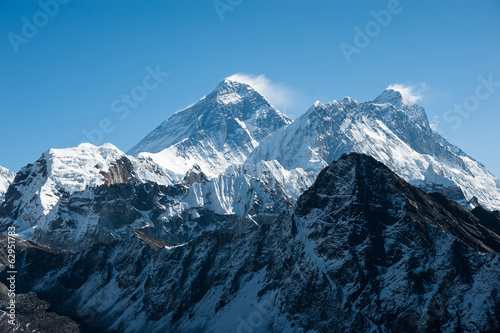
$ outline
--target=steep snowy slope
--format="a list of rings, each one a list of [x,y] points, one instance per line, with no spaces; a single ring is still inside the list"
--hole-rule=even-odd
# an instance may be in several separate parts
[[[429,191],[440,191],[459,201],[471,200],[475,195],[481,204],[490,209],[500,209],[500,181],[495,177],[480,163],[446,140],[430,128],[424,109],[418,105],[406,104],[398,91],[387,90],[373,101],[359,103],[347,97],[341,100],[325,104],[317,102],[302,116],[287,127],[270,136],[257,147],[246,162],[252,164],[262,161],[276,160],[286,169],[301,168],[306,171],[312,171],[316,173],[343,154],[353,151],[371,155],[411,183],[422,187]]]
[[[118,183],[139,182],[153,182],[165,185],[171,184],[171,179],[159,171],[155,164],[148,160],[140,160],[127,156],[111,144],[107,144],[97,147],[90,144],[82,144],[77,147],[65,149],[51,149],[44,153],[34,164],[30,164],[20,170],[5,196],[5,201],[0,207],[0,224],[3,232],[8,225],[14,224],[18,226],[18,232],[29,237],[36,227],[42,223],[62,197],[66,196],[105,184],[109,185]]]
[[[15,175],[15,173],[1,166],[0,167],[0,204],[2,203],[4,199],[5,193],[10,185],[14,179]]]
[[[143,158],[150,158],[176,180],[184,176],[189,169],[197,164],[210,179],[222,173],[228,166],[244,162],[259,142],[277,130],[289,124],[291,120],[274,108],[257,92],[247,84],[225,79],[210,93],[193,106],[176,113],[149,134],[127,153],[131,155],[138,155]]]
[[[85,144],[75,148],[48,151],[35,163],[22,169],[7,193],[5,202],[0,208],[0,231],[5,233],[9,226],[15,225],[19,234],[26,239],[72,251],[81,251],[97,243],[106,243],[135,234],[135,229],[141,229],[156,237],[174,244],[187,242],[208,230],[224,230],[228,232],[242,232],[280,214],[291,202],[280,187],[275,187],[260,179],[244,172],[231,175],[220,175],[207,181],[199,169],[192,169],[180,183],[172,186],[169,178],[161,173],[150,160],[131,158],[110,144],[98,147]]]
[[[224,173],[226,176],[233,177],[245,175],[249,175],[262,181],[283,197],[293,202],[302,194],[304,190],[311,186],[317,177],[317,173],[310,171],[307,172],[300,168],[296,168],[291,170],[287,170],[281,166],[281,164],[275,160],[271,161],[262,161],[255,164],[243,164],[233,165],[227,168]]]
[[[145,234],[104,245],[100,244],[78,254],[71,254],[25,242],[19,242],[18,267],[24,273],[19,292],[37,291],[38,297],[50,302],[55,313],[68,316],[82,324],[87,331],[110,332],[416,332],[497,332],[500,328],[500,265],[498,252],[500,248],[499,215],[478,209],[471,212],[441,194],[427,194],[413,187],[371,157],[355,154],[343,156],[322,172],[315,183],[299,200],[295,210],[243,233],[209,231],[184,244],[174,246]],[[6,237],[0,234],[0,264],[6,265]],[[5,278],[5,269],[0,278]]]

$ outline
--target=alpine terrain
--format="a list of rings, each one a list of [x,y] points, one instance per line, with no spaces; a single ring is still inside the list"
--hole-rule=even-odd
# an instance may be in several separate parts
[[[318,172],[346,152],[360,152],[372,156],[386,165],[403,178],[429,192],[440,191],[459,201],[466,202],[476,197],[481,205],[490,209],[500,209],[500,181],[489,172],[482,164],[466,154],[459,148],[449,143],[430,127],[426,114],[422,107],[405,101],[400,92],[388,89],[372,101],[360,103],[348,97],[325,104],[317,102],[303,115],[286,128],[274,134],[258,146],[246,162],[253,163],[263,160],[276,160],[287,170],[298,168],[307,171]]]
[[[0,299],[0,331],[45,332],[500,332],[500,182],[480,163],[433,131],[423,108],[404,99],[400,92],[388,89],[372,101],[358,102],[348,97],[325,104],[317,101],[304,115],[293,121],[272,106],[262,95],[246,83],[226,79],[194,105],[172,115],[126,153],[109,143],[98,147],[88,143],[65,149],[51,149],[14,174],[0,167]],[[16,299],[16,326],[8,324],[10,250],[15,239]],[[14,227],[16,236],[6,234]]]
[[[15,175],[15,173],[1,166],[0,167],[0,203],[3,202],[5,194],[10,184],[13,180]]]
[[[154,160],[169,174],[177,180],[195,165],[199,166],[207,176],[211,178],[221,173],[230,165],[243,163],[258,144],[272,133],[289,124],[291,120],[272,106],[257,92],[253,88],[246,84],[231,80],[225,79],[209,94],[194,105],[173,115],[149,134],[127,153]]]
[[[496,332],[500,327],[499,279],[500,215],[478,208],[470,211],[440,193],[427,194],[409,184],[371,157],[354,153],[342,156],[319,174],[317,181],[299,199],[295,208],[247,232],[234,233],[217,230],[205,232],[188,243],[173,245],[138,231],[137,236],[91,247],[76,254],[21,241],[18,266],[23,267],[23,278],[18,287],[21,293],[36,292],[36,297],[45,300],[58,315],[72,318],[86,331],[143,332],[368,332],[376,331],[401,332],[437,331],[446,332],[466,331]],[[29,317],[21,325],[37,327]]]

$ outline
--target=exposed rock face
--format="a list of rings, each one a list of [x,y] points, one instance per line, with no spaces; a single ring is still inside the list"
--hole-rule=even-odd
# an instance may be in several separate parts
[[[19,259],[17,256],[22,254],[28,258],[38,260],[50,269],[56,269],[62,266],[62,259],[68,252],[29,242],[17,239],[15,243],[15,253],[16,257],[15,268],[16,273],[15,288],[15,313],[14,326],[8,322],[13,318],[9,316],[10,312],[7,308],[10,302],[9,293],[11,293],[8,288],[3,282],[8,282],[7,277],[11,275],[5,272],[13,269],[7,269],[8,260],[7,243],[7,236],[0,234],[0,242],[3,246],[0,249],[0,269],[3,273],[3,278],[0,283],[0,332],[30,332],[77,333],[81,332],[79,324],[67,317],[59,315],[55,313],[48,302],[37,297],[36,293],[27,290],[25,286],[22,266],[17,265]],[[33,277],[39,276],[40,272],[47,268],[33,268],[34,273]]]
[[[203,183],[207,181],[209,181],[208,180],[207,176],[206,176],[198,165],[194,165],[186,174],[182,182],[188,186],[192,185],[194,183]]]
[[[381,163],[361,154],[352,153],[348,155],[343,155],[340,160],[321,172],[313,186],[304,193],[298,203],[298,216],[309,216],[312,212],[322,215],[316,208],[330,205],[326,211],[330,220],[338,220],[330,211],[336,211],[343,219],[350,213],[354,221],[358,219],[365,220],[371,225],[383,222],[387,225],[392,225],[398,221],[406,219],[412,226],[422,228],[424,224],[434,225],[440,230],[452,235],[477,251],[491,253],[500,252],[498,230],[491,221],[487,224],[486,220],[498,218],[498,213],[492,213],[479,209],[475,212],[478,216],[484,211],[483,223],[471,212],[440,193],[427,194],[410,185],[401,178],[395,175]],[[385,242],[383,237],[376,243]]]
[[[68,317],[62,316],[49,311],[51,306],[48,302],[39,299],[33,291],[26,294],[16,294],[16,304],[17,310],[15,324],[11,325],[7,316],[6,306],[8,305],[7,289],[3,283],[0,287],[1,308],[0,311],[0,332],[39,332],[62,333],[77,333],[81,332],[79,325]]]
[[[115,184],[129,183],[134,181],[134,169],[132,164],[127,157],[122,157],[118,159],[110,166],[109,171],[106,172],[101,170],[101,174],[104,176],[105,180],[104,184],[108,186]]]
[[[22,293],[34,291],[60,315],[66,315],[81,321],[92,313],[92,319],[83,329],[102,332],[222,332],[228,331],[283,332],[370,332],[375,330],[391,332],[443,332],[470,331],[495,332],[500,329],[499,233],[500,215],[478,208],[471,212],[441,194],[427,194],[412,186],[373,158],[358,154],[345,155],[321,172],[313,186],[300,197],[294,209],[238,233],[216,229],[204,232],[186,243],[166,243],[144,232],[103,244],[97,244],[76,255],[29,243],[19,247],[19,265],[24,272],[19,287]]]

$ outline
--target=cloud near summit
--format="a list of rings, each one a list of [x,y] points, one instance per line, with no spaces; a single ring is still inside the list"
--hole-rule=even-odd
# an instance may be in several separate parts
[[[415,86],[410,86],[402,84],[392,84],[387,87],[387,89],[391,89],[400,92],[402,96],[405,103],[410,104],[414,104],[420,101],[423,97],[423,93],[426,88],[426,83],[422,83]]]
[[[272,81],[263,74],[257,75],[259,76],[249,74],[237,73],[228,77],[227,79],[247,84],[254,88],[258,92],[264,96],[271,104],[281,111],[285,111],[292,105],[293,95],[290,89],[287,88],[280,83],[276,83]]]

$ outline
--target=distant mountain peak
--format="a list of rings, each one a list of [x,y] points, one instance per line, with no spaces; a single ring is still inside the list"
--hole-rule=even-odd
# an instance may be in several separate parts
[[[237,88],[244,87],[248,87],[252,89],[254,88],[252,86],[247,83],[237,79],[233,76],[228,76],[230,77],[227,77],[220,82],[216,89],[220,87],[232,87]]]
[[[346,96],[339,101],[339,102],[345,105],[351,105],[358,104],[358,102],[350,97],[348,96]]]
[[[308,172],[318,173],[327,165],[338,158],[344,153],[353,152],[366,153],[382,162],[407,181],[426,190],[439,187],[444,193],[457,192],[457,198],[464,196],[468,200],[475,195],[487,209],[498,209],[500,205],[500,183],[484,166],[448,142],[430,127],[424,108],[418,104],[406,103],[404,98],[405,92],[392,89],[387,89],[373,100],[359,103],[348,97],[325,104],[317,102],[304,114],[283,130],[262,141],[249,158],[246,163],[257,163],[261,161],[277,160],[287,171],[299,168]],[[414,96],[409,96],[411,101],[419,100]]]
[[[179,181],[196,164],[200,167],[205,175],[210,178],[222,173],[228,165],[239,163],[243,163],[256,146],[264,139],[276,131],[291,123],[290,119],[272,106],[264,97],[248,84],[229,78],[222,80],[215,89],[195,104],[173,115],[150,133],[127,153],[147,157],[155,161],[167,173]]]
[[[233,104],[241,102],[242,98],[250,97],[250,95],[257,95],[258,98],[264,99],[262,95],[258,93],[255,89],[246,83],[234,80],[229,77],[221,81],[216,87],[213,91],[206,96],[207,99],[216,99],[219,103],[226,104]]]
[[[375,98],[372,102],[376,104],[384,104],[388,103],[393,105],[397,107],[400,107],[404,105],[411,105],[411,103],[410,103],[404,99],[403,95],[399,91],[391,89],[385,89],[379,96]]]

